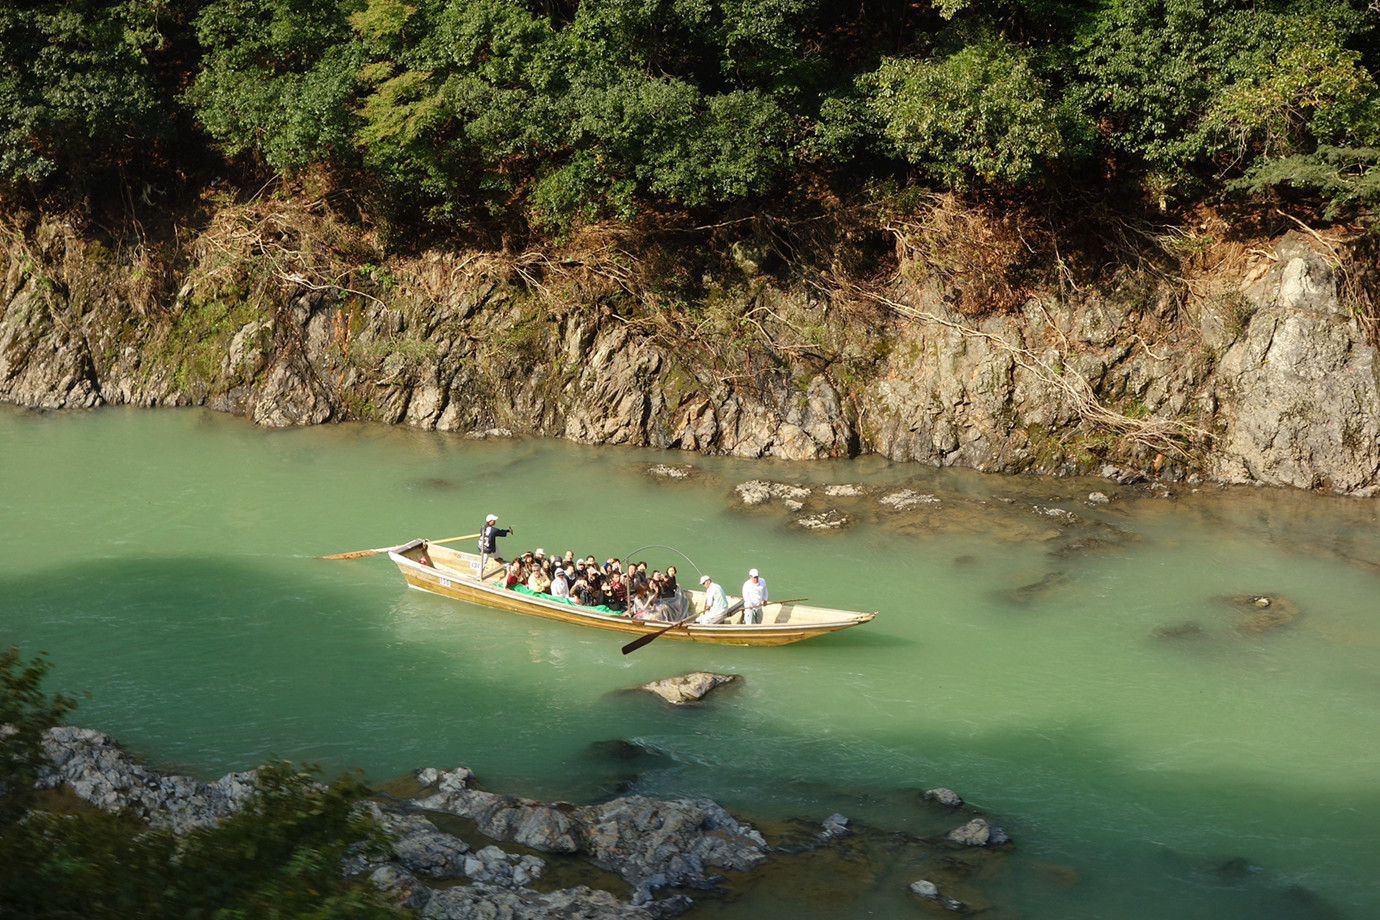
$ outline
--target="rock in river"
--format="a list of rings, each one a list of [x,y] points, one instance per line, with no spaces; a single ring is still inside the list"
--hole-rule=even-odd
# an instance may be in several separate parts
[[[669,703],[677,705],[700,700],[717,688],[741,680],[738,675],[715,674],[710,672],[696,671],[679,676],[646,683],[635,688],[653,693]]]

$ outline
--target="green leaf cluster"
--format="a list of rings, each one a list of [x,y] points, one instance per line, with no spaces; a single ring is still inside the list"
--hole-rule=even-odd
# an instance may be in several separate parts
[[[46,0],[0,4],[0,182],[38,181],[56,173],[69,180],[82,178],[98,166],[124,163],[139,146],[167,135],[167,112],[148,58],[164,41],[157,22],[162,4],[145,0]]]
[[[717,208],[813,185],[821,172],[856,181],[919,177],[938,187],[1018,189],[1095,175],[1138,186],[1158,198],[1205,193],[1246,175],[1276,175],[1280,164],[1303,164],[1325,148],[1367,149],[1380,144],[1380,51],[1372,0],[931,0],[914,5],[868,0],[846,7],[817,0],[40,0],[0,10],[0,183],[67,181],[80,171],[134,162],[150,143],[172,152],[191,125],[224,156],[273,172],[322,168],[372,192],[379,211],[396,219],[451,224],[489,215],[558,228],[580,219],[627,218],[647,207]]]

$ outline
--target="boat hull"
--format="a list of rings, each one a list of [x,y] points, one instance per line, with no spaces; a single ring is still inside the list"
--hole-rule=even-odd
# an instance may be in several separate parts
[[[593,627],[635,635],[663,632],[669,624],[659,621],[644,621],[569,604],[556,599],[513,591],[478,577],[479,557],[418,540],[389,553],[409,587],[441,596],[586,627]],[[772,646],[789,644],[868,622],[875,614],[789,604],[767,604],[763,624],[702,624],[686,623],[664,632],[663,638],[734,645]],[[692,591],[692,614],[702,607],[702,596]]]

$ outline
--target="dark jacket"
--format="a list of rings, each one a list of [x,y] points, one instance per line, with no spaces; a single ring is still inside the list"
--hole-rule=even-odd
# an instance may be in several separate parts
[[[510,534],[510,529],[501,529],[490,523],[486,523],[480,536],[478,546],[481,553],[492,555],[497,553],[496,538],[505,537]]]

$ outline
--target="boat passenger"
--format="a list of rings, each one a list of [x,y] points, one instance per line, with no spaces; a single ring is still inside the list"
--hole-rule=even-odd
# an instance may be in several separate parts
[[[513,533],[516,528],[501,529],[496,526],[498,518],[493,514],[489,514],[486,518],[485,524],[481,532],[478,543],[478,547],[480,555],[480,578],[485,577],[488,561],[492,558],[502,564],[503,560],[497,556],[497,538],[507,536]]]
[[[678,590],[678,586],[676,576],[676,567],[673,565],[668,565],[664,578],[661,584],[660,597],[665,598],[673,598]]]
[[[603,603],[612,609],[621,612],[627,609],[628,594],[626,585],[623,583],[621,574],[614,570],[609,576],[602,589],[603,595]]]
[[[630,613],[634,619],[643,620],[651,618],[651,609],[654,604],[654,599],[645,582],[634,585],[631,603],[629,607]]]
[[[645,561],[640,561],[631,569],[630,574],[631,584],[636,585],[641,584],[645,585],[648,581],[648,575]]]
[[[544,569],[540,566],[533,566],[531,573],[526,583],[528,588],[534,592],[543,594],[547,593],[551,585],[551,580]]]
[[[728,605],[726,596],[722,587],[712,581],[708,575],[703,575],[700,580],[705,592],[705,611],[697,617],[696,622],[702,624],[716,624],[721,622],[726,618]]]
[[[579,577],[571,589],[571,595],[581,606],[594,606],[597,602],[597,598],[596,594],[590,586],[585,577]]]
[[[523,582],[523,572],[522,565],[520,560],[514,560],[508,564],[506,576],[504,580],[504,587],[510,589]]]
[[[757,568],[750,569],[748,580],[744,583],[742,591],[743,605],[743,624],[761,624],[763,617],[763,608],[768,600],[768,590],[765,580],[760,577]]]
[[[570,596],[569,584],[566,573],[556,566],[550,584],[550,594],[554,597],[560,599],[568,599]]]

